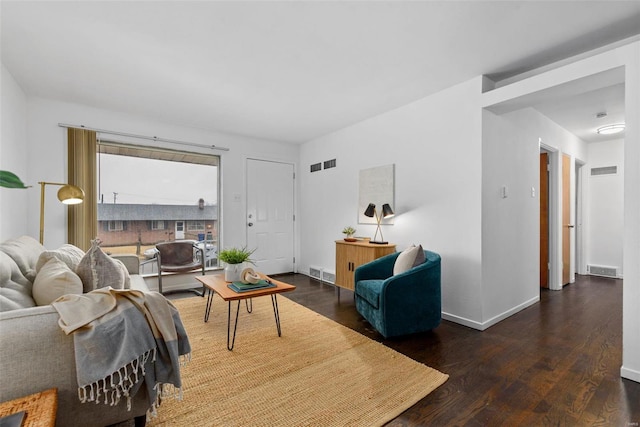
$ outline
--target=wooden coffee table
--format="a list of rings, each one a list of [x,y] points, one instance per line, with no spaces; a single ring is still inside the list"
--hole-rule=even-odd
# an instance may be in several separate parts
[[[278,335],[281,336],[281,328],[277,298],[277,294],[295,290],[295,286],[276,280],[265,275],[260,274],[263,279],[277,286],[273,287],[260,289],[246,292],[236,292],[227,286],[231,283],[225,281],[223,274],[213,274],[215,275],[196,276],[196,279],[204,285],[207,292],[207,300],[204,317],[204,322],[208,322],[214,295],[218,294],[223,300],[228,302],[227,348],[231,351],[234,347],[241,301],[245,299],[245,304],[249,313],[252,313],[252,298],[270,295],[271,298]],[[231,305],[233,301],[237,301],[236,313],[233,331],[233,336],[231,336]]]

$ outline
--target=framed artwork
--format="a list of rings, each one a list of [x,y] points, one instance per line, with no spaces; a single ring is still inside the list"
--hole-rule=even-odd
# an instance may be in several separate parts
[[[363,224],[377,224],[375,217],[368,217],[363,214],[370,203],[376,204],[376,214],[381,215],[383,204],[387,203],[395,210],[395,164],[381,166],[360,170],[359,175],[358,223]],[[393,224],[393,217],[381,220],[381,224]]]

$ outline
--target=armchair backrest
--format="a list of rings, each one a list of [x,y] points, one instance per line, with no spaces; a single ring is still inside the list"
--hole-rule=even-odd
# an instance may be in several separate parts
[[[387,279],[393,276],[393,265],[401,252],[396,252],[377,259],[367,264],[362,265],[356,268],[355,275],[355,281],[370,279]],[[424,249],[425,261],[423,263],[395,276],[398,277],[411,274],[436,267],[440,269],[441,256],[436,253]]]
[[[162,266],[163,265],[182,266],[192,265],[194,262],[194,244],[190,241],[174,241],[172,242],[165,242],[156,244],[156,248],[158,249]]]

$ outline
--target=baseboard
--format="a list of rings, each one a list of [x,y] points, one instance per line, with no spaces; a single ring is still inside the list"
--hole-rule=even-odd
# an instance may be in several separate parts
[[[451,313],[442,312],[442,319],[456,323],[473,329],[480,330],[485,330],[482,328],[482,324],[476,321],[458,316],[450,314]]]
[[[445,320],[451,321],[477,330],[483,331],[518,312],[540,301],[540,296],[537,296],[496,316],[484,322],[480,322],[443,312],[441,317]]]
[[[621,369],[620,373],[621,377],[627,379],[640,383],[640,371],[630,369],[623,366]]]

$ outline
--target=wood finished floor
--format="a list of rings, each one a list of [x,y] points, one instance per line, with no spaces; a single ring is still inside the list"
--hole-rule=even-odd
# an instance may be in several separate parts
[[[640,384],[620,378],[622,339],[622,281],[580,275],[575,283],[560,291],[541,291],[541,301],[483,332],[445,321],[432,332],[385,340],[356,312],[352,292],[342,290],[339,300],[335,288],[300,274],[278,275],[280,280],[297,285],[297,289],[285,296],[415,360],[448,374],[448,382],[386,425],[395,426],[638,426],[640,422]],[[282,325],[286,331],[286,318]]]

